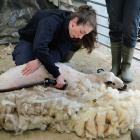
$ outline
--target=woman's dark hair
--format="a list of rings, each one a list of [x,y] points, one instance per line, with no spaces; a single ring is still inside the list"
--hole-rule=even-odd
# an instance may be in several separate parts
[[[90,54],[95,47],[95,43],[97,42],[97,29],[96,14],[95,10],[91,7],[93,6],[83,5],[79,7],[79,9],[71,14],[70,19],[71,20],[75,18],[78,18],[77,25],[84,25],[88,23],[93,27],[93,30],[88,34],[84,35],[82,39],[78,39],[76,40],[76,44],[81,46],[81,50],[82,49],[86,48],[87,49],[87,53],[89,53]]]

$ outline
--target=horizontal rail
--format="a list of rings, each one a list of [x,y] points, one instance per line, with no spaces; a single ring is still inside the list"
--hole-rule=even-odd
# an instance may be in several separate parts
[[[140,51],[140,48],[135,47],[136,50]]]
[[[99,34],[105,37],[109,38],[110,37],[101,33],[97,32],[97,34]]]
[[[110,29],[108,27],[97,23],[97,25],[98,25],[105,28]]]
[[[140,58],[133,56],[133,60],[134,59],[138,61],[140,61]]]
[[[106,48],[111,48],[111,46],[102,42],[98,40],[97,42],[102,45],[108,47]]]
[[[110,18],[99,14],[97,14],[98,16],[109,19]]]

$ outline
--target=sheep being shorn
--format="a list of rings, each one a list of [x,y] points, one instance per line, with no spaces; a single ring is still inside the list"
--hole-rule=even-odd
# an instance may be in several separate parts
[[[46,78],[53,78],[45,69],[43,66],[39,66],[41,67],[33,73],[28,75],[29,76],[23,75],[22,75],[21,71],[25,66],[25,64],[20,66],[14,67],[12,68],[7,71],[0,76],[0,89],[2,89],[14,87],[27,84],[43,81]],[[102,83],[105,82],[109,82],[113,83],[109,86],[111,86],[118,89],[118,88],[123,89],[121,88],[126,88],[126,87],[125,83],[113,74],[114,73],[108,72],[104,72],[96,74],[86,74],[79,72],[75,70],[70,67],[66,66],[65,64],[59,63],[57,65],[59,68],[61,75],[69,82],[67,83],[71,82],[78,81],[84,78],[84,79],[88,79],[92,82]]]
[[[14,131],[16,135],[21,134],[25,131],[37,128],[43,131],[47,129],[52,129],[62,133],[66,132],[67,133],[75,132],[78,136],[90,138],[102,138],[106,137],[110,138],[114,138],[118,137],[122,134],[133,128],[135,124],[139,123],[140,119],[139,100],[140,102],[140,93],[138,90],[134,91],[130,90],[121,92],[121,94],[118,90],[111,87],[107,87],[103,82],[108,82],[106,81],[101,81],[101,83],[96,83],[95,84],[96,80],[93,82],[90,76],[82,74],[76,71],[72,71],[72,69],[68,67],[63,64],[58,64],[62,74],[62,69],[66,68],[70,69],[73,73],[73,75],[71,75],[68,69],[67,77],[70,76],[68,80],[69,85],[65,90],[59,90],[52,87],[45,87],[39,86],[35,87],[31,90],[24,89],[11,92],[7,93],[0,93],[0,128],[3,128],[8,131]],[[8,79],[10,78],[10,71],[16,73],[16,68],[13,68],[13,71],[10,70],[2,75],[6,74]],[[0,81],[6,77],[1,75],[0,77]],[[79,81],[74,75],[76,73],[78,78],[79,73]],[[50,75],[44,75],[43,79]],[[13,84],[17,81],[13,78]],[[21,76],[20,78],[21,80],[19,82],[23,81]],[[27,80],[27,83],[32,81]],[[112,82],[116,84],[115,80]],[[64,75],[62,76],[66,79]],[[112,79],[116,78],[114,76]],[[72,77],[74,78],[71,80]]]

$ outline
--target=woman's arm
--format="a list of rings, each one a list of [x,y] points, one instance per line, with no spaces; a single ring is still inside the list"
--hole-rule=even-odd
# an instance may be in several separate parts
[[[31,74],[39,68],[41,64],[39,60],[37,59],[29,62],[28,62],[22,71],[22,74],[25,75]]]
[[[53,28],[54,26],[53,30],[51,29],[50,22],[48,22],[49,18],[50,17],[41,20],[38,24],[38,26],[34,40],[33,46],[33,50],[35,55],[38,59],[40,62],[40,63],[36,60],[30,62],[26,65],[25,69],[22,70],[23,74],[29,74],[36,70],[39,66],[41,62],[42,63],[48,72],[53,75],[54,79],[55,77],[57,82],[56,88],[62,88],[65,83],[63,79],[60,75],[61,75],[59,71],[59,67],[55,66],[55,64],[52,56],[49,52],[48,44],[53,40],[55,30],[56,30],[58,25],[57,22],[53,21],[53,16],[51,16],[51,19],[54,25]],[[59,51],[58,53],[60,53]]]

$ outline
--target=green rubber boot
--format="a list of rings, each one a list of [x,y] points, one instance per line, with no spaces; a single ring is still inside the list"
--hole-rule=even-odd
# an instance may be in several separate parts
[[[121,72],[121,67],[120,69],[121,64],[122,52],[122,47],[123,43],[121,42],[111,42],[111,47],[112,61],[112,69],[110,71],[114,73],[115,76],[118,76]]]
[[[61,62],[64,63],[65,63],[69,62],[71,58],[72,58],[75,53],[74,51],[69,51],[71,50],[67,51],[63,58]]]
[[[125,83],[129,83],[133,80],[132,79],[130,72],[130,68],[133,56],[134,53],[134,49],[136,48],[128,48],[123,45],[122,52],[122,56],[123,58],[121,66],[121,77],[122,81],[124,81]]]

